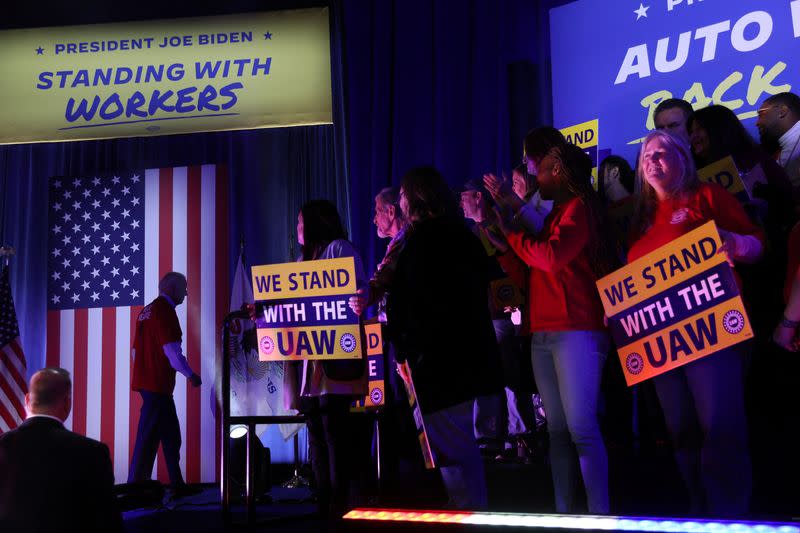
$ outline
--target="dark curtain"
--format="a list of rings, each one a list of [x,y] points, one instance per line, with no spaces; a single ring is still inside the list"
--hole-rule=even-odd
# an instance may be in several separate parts
[[[500,0],[336,0],[331,11],[341,19],[334,31],[339,32],[343,47],[345,121],[351,205],[352,238],[363,252],[367,266],[373,267],[386,247],[376,239],[372,221],[373,198],[382,187],[398,185],[404,172],[418,165],[435,165],[453,187],[487,172],[507,172],[521,161],[522,139],[527,129],[551,121],[549,90],[549,36],[541,30],[547,27],[548,9],[562,1]]]

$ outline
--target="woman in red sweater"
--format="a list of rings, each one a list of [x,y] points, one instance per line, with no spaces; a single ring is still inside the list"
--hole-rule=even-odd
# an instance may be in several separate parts
[[[747,512],[751,486],[751,474],[743,393],[744,362],[751,348],[750,341],[726,349],[653,378],[678,465],[687,488],[692,513],[708,513],[714,516],[738,516]],[[658,129],[646,137],[639,157],[637,188],[640,192],[636,213],[632,225],[633,239],[628,255],[629,263],[711,220],[716,221],[723,243],[721,251],[727,254],[729,263],[753,263],[761,258],[764,242],[764,234],[749,218],[736,198],[718,185],[699,182],[688,143]]]
[[[538,178],[542,199],[554,201],[552,210],[545,219],[543,230],[536,235],[504,226],[504,231],[513,250],[529,267],[529,324],[532,334],[532,359],[535,380],[547,413],[552,473],[557,512],[575,512],[578,462],[585,486],[589,513],[608,514],[608,459],[598,422],[597,409],[602,371],[609,344],[603,321],[603,310],[594,282],[614,268],[613,250],[605,245],[602,236],[607,227],[600,202],[590,183],[591,161],[582,150],[565,142],[549,150],[538,164]]]

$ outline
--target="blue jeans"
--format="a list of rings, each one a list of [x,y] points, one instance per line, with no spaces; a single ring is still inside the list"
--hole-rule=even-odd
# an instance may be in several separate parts
[[[585,485],[589,513],[606,515],[609,511],[608,482],[608,458],[600,430],[597,411],[602,371],[609,345],[608,335],[603,331],[560,331],[556,332],[535,332],[532,339],[532,361],[535,380],[543,401],[550,439],[550,457],[557,512],[575,512],[575,494],[579,478],[576,467],[578,462]]]
[[[434,460],[441,473],[449,499],[447,508],[482,510],[488,508],[488,498],[483,461],[473,434],[472,412],[473,402],[469,401],[454,406],[423,415],[423,420]]]
[[[744,373],[745,359],[752,349],[752,342],[746,342],[728,348],[653,378],[657,394],[664,413],[665,422],[672,441],[676,461],[686,484],[692,513],[706,513],[715,517],[741,517],[748,512],[752,481],[744,398]]]
[[[498,444],[507,437],[511,437],[532,432],[536,423],[531,395],[507,384],[520,381],[515,378],[520,371],[520,360],[521,356],[519,342],[514,325],[509,318],[493,319],[494,327],[501,357],[506,392],[476,398],[473,413],[476,439],[494,441]]]

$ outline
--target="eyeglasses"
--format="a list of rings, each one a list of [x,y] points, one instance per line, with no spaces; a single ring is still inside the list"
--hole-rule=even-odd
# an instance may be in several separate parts
[[[765,107],[758,110],[757,112],[758,116],[760,116],[773,109],[775,107],[773,106],[768,106],[770,107]]]

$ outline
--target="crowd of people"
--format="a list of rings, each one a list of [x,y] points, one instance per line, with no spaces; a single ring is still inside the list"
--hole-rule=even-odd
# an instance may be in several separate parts
[[[422,166],[405,173],[398,187],[382,189],[375,198],[374,221],[379,237],[391,239],[376,271],[368,279],[356,246],[348,240],[337,208],[327,200],[309,200],[298,212],[299,261],[354,257],[357,292],[348,303],[359,317],[374,307],[387,341],[386,406],[383,412],[383,479],[406,493],[422,488],[403,475],[404,461],[421,462],[415,425],[407,403],[405,383],[413,381],[430,449],[452,509],[487,509],[485,459],[524,451],[541,420],[531,396],[537,390],[545,411],[555,508],[560,514],[582,511],[603,515],[615,511],[609,492],[609,455],[600,412],[619,406],[604,396],[604,382],[618,363],[596,286],[598,279],[712,220],[717,224],[726,260],[732,266],[756,336],[646,381],[657,406],[689,501],[688,515],[741,518],[751,512],[755,464],[786,468],[787,487],[792,487],[797,464],[786,429],[796,425],[791,384],[798,377],[784,368],[763,370],[800,349],[800,159],[800,96],[784,92],[765,99],[758,110],[758,143],[729,108],[717,105],[695,110],[685,100],[665,99],[655,110],[655,129],[644,138],[634,165],[615,155],[599,164],[596,185],[592,180],[593,161],[552,126],[532,129],[524,138],[522,162],[509,177],[490,174],[469,179],[455,192],[436,168]],[[51,497],[40,488],[18,489],[39,478],[29,472],[50,471],[49,461],[71,468],[78,456],[97,468],[66,473],[59,495],[74,493],[74,482],[108,501],[113,480],[107,447],[62,428],[71,407],[70,375],[60,369],[44,369],[33,376],[26,402],[30,417],[21,427],[0,437],[0,521],[16,528],[33,492]],[[177,462],[180,439],[172,396],[177,371],[197,387],[201,384],[180,350],[181,333],[174,309],[186,296],[186,277],[169,272],[160,283],[160,294],[137,318],[132,387],[142,395],[143,404],[129,481],[148,479],[159,442],[163,446],[175,493],[188,493]],[[305,414],[320,512],[335,520],[347,510],[357,437],[348,415],[353,400],[367,393],[367,366],[362,360],[290,362],[284,373],[285,404]],[[698,177],[698,170],[730,155],[748,192],[744,197]],[[112,500],[87,513],[84,521],[119,530],[119,513]],[[498,292],[510,282],[522,299],[509,304]],[[629,412],[609,414],[610,418],[633,420]],[[618,395],[638,394],[617,383]],[[47,506],[73,504],[65,498]]]
[[[797,328],[800,322],[800,226],[792,230],[799,217],[800,165],[800,97],[783,92],[767,98],[758,109],[759,143],[755,141],[730,109],[716,105],[695,111],[689,103],[676,99],[664,100],[655,111],[656,130],[645,137],[634,165],[619,156],[610,156],[599,165],[596,187],[591,178],[593,162],[553,127],[535,127],[524,139],[523,163],[509,177],[490,174],[468,180],[455,192],[434,167],[415,168],[403,175],[398,189],[386,188],[375,197],[375,223],[379,237],[392,239],[376,271],[349,303],[359,316],[373,305],[384,328],[388,352],[386,419],[391,443],[385,460],[396,469],[406,433],[415,431],[405,404],[403,381],[413,380],[431,450],[452,508],[484,509],[488,506],[484,459],[508,449],[537,429],[531,390],[539,391],[545,413],[556,512],[588,511],[599,515],[614,511],[609,496],[609,460],[600,412],[613,404],[602,393],[610,365],[619,365],[595,283],[601,277],[712,220],[717,224],[724,252],[745,300],[756,337],[656,377],[646,382],[660,413],[689,502],[688,514],[721,517],[747,516],[753,496],[753,464],[763,452],[787,461],[770,439],[781,439],[781,429],[753,423],[753,406],[770,408],[768,420],[785,422],[791,408],[760,397],[772,384],[751,378],[760,373],[759,360],[798,351]],[[698,169],[731,156],[748,191],[746,199],[698,177]],[[324,424],[326,451],[312,441],[312,455],[337,456],[335,443],[346,439],[345,422]],[[347,482],[329,483],[335,469],[320,468],[313,460],[319,486],[340,496],[325,496],[322,501],[344,503]],[[522,305],[503,306],[492,287],[509,278],[525,296]],[[356,248],[336,246],[332,237],[303,259],[341,256],[322,252],[329,245],[358,258]],[[301,245],[313,230],[307,223],[298,229]],[[624,396],[637,393],[618,384]],[[608,415],[629,419],[628,412]]]

